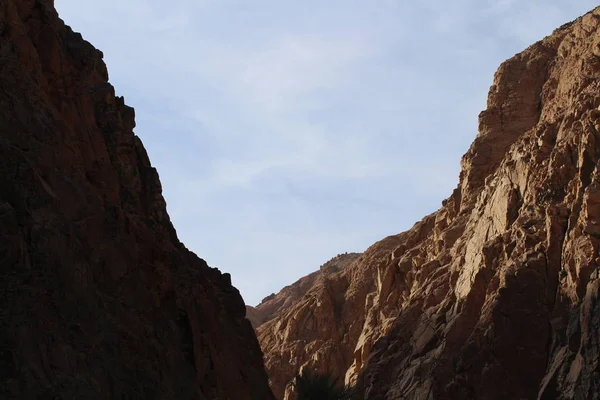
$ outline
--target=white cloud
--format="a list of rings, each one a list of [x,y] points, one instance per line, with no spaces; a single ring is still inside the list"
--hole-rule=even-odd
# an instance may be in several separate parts
[[[276,40],[269,49],[250,55],[239,63],[237,70],[241,72],[241,81],[233,81],[232,86],[247,89],[248,100],[251,104],[269,113],[283,112],[290,113],[301,102],[316,91],[332,89],[347,82],[354,77],[352,73],[356,63],[370,55],[368,47],[355,38],[349,37],[330,38],[326,37],[287,36]],[[303,103],[302,107],[311,106]]]
[[[485,105],[486,93],[498,64],[549,31],[595,5],[593,1],[568,2],[556,0],[519,2],[515,0],[401,1],[307,1],[303,2],[208,0],[180,0],[167,4],[158,0],[55,0],[61,15],[104,53],[116,88],[136,110],[139,133],[159,170],[171,214],[183,241],[210,263],[229,271],[251,304],[300,276],[313,270],[337,252],[363,250],[375,240],[410,226],[426,213],[433,211],[457,184],[459,159],[476,133],[477,114]]]

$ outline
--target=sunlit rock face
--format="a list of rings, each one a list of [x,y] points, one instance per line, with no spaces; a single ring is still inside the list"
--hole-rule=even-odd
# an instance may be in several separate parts
[[[279,293],[268,296],[257,307],[248,307],[248,315],[256,328],[265,356],[265,361],[272,389],[278,398],[294,398],[294,394],[289,382],[304,367],[315,368],[322,372],[333,372],[339,376],[344,373],[351,358],[352,350],[360,333],[362,309],[353,311],[347,307],[353,296],[349,290],[349,284],[354,265],[361,258],[361,254],[352,253],[339,255],[322,265],[319,270],[282,289]],[[354,330],[350,336],[346,332],[353,323],[352,318],[359,318],[354,324]]]
[[[287,382],[304,367],[331,372],[349,384],[359,384],[368,399],[600,399],[600,312],[598,272],[600,233],[600,8],[565,26],[500,66],[490,90],[487,109],[479,115],[479,134],[463,159],[459,185],[438,211],[422,219],[411,230],[379,241],[340,272],[321,276],[302,296],[257,329],[275,394],[280,399],[293,399]]]
[[[211,268],[180,243],[167,214],[157,171],[152,167],[140,139],[133,133],[135,112],[114,94],[101,53],[60,21],[52,0],[1,0],[0,5],[0,399],[185,399],[254,400],[273,399],[263,364],[261,352],[238,291],[232,287],[229,276]]]

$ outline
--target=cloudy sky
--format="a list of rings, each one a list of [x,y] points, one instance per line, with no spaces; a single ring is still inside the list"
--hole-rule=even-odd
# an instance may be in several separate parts
[[[597,5],[589,0],[420,0],[171,0],[54,0],[63,20],[104,52],[113,85],[137,111],[137,134],[142,138],[161,177],[169,212],[182,241],[211,265],[231,273],[246,302],[253,305],[342,252],[361,251],[383,237],[403,231],[425,215],[436,210],[458,182],[459,161],[476,134],[478,113],[484,108],[488,89],[499,63]]]

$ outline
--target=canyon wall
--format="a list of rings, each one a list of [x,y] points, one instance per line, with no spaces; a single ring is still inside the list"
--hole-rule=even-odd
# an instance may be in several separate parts
[[[288,396],[293,396],[293,389],[287,384],[304,366],[321,372],[332,372],[339,376],[343,373],[351,359],[351,350],[360,331],[361,321],[352,322],[355,317],[360,318],[362,310],[353,310],[346,307],[349,285],[354,266],[362,255],[354,253],[350,253],[337,256],[324,264],[315,272],[286,287],[276,294],[267,297],[256,307],[249,310],[248,315],[252,317],[263,351],[272,389],[278,398],[283,398],[287,390]],[[353,325],[354,337],[345,332]]]
[[[249,321],[245,317],[245,307],[237,290],[231,285],[230,276],[211,268],[179,242],[168,216],[157,171],[152,166],[140,140],[134,133],[134,112],[112,88],[101,53],[59,19],[52,0],[2,0],[0,8],[0,399],[178,399],[259,400],[272,399],[259,345]]]
[[[411,230],[377,242],[342,272],[324,278],[300,299],[257,329],[274,393],[280,399],[294,399],[287,384],[303,367],[331,373],[361,388],[367,399],[591,399],[600,398],[600,310],[598,277],[600,238],[600,7],[572,23],[559,27],[553,34],[502,64],[494,77],[486,110],[479,115],[479,134],[462,160],[459,185],[438,211],[422,219]]]

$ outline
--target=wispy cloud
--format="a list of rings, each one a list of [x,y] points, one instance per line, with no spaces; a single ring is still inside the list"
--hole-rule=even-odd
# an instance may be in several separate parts
[[[69,24],[104,51],[114,85],[136,109],[139,133],[160,173],[170,213],[182,240],[210,263],[228,271],[249,303],[255,303],[267,294],[309,272],[338,252],[363,250],[375,240],[409,227],[425,214],[434,210],[457,183],[459,160],[476,133],[477,114],[485,105],[487,90],[499,63],[562,24],[595,6],[593,1],[492,0],[353,1],[179,0],[168,4],[157,0],[56,0],[56,7]]]

